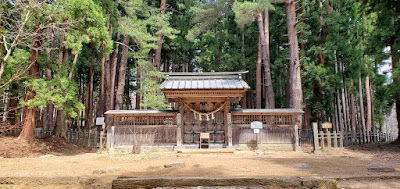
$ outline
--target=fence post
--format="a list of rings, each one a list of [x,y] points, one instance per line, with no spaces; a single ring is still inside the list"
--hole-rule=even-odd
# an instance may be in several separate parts
[[[353,141],[354,134],[352,133],[354,131],[351,131],[350,133],[349,131],[350,139],[350,144],[353,145],[354,145],[354,139]]]
[[[77,145],[78,145],[79,135],[80,134],[76,131],[75,130],[75,135],[74,144]]]
[[[328,128],[326,129],[327,141],[327,147],[330,148],[331,148],[331,134]]]
[[[89,128],[88,133],[88,147],[90,147],[91,142],[90,138],[92,137],[90,137],[91,131]]]
[[[325,132],[321,131],[319,133],[321,137],[321,139],[320,143],[321,149],[325,149],[324,148],[325,143],[324,145],[325,141],[324,133]]]
[[[96,148],[97,148],[98,133],[97,129],[96,128],[93,139],[93,147]]]
[[[338,148],[338,139],[337,132],[335,131],[333,131],[334,139],[334,148]]]
[[[111,126],[111,133],[110,144],[110,148],[113,149],[114,148],[114,144],[115,140],[114,142],[115,138],[114,139],[115,135],[115,127],[113,126]]]
[[[102,129],[100,131],[100,142],[99,146],[102,151],[103,148],[103,141],[104,131],[105,125],[103,122]]]
[[[339,144],[340,142],[340,147],[343,148],[343,139],[344,141],[343,135],[343,131],[340,131],[340,139]]]
[[[319,144],[318,130],[318,126],[316,122],[314,122],[312,123],[313,129],[313,135],[314,139],[313,142],[314,140],[313,145],[314,151],[312,152],[316,153],[320,153]]]
[[[72,133],[70,128],[69,131],[69,142],[72,143]]]
[[[381,132],[377,132],[377,141],[380,142],[380,136]]]
[[[293,149],[297,152],[300,152],[301,151],[299,147],[299,136],[298,127],[296,124],[294,127],[295,141],[295,149]]]

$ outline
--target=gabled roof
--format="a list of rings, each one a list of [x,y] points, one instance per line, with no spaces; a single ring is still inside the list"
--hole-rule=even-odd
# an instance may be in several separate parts
[[[166,80],[161,84],[160,89],[163,90],[189,89],[200,89],[204,90],[213,89],[250,89],[249,85],[242,79],[241,75],[249,72],[202,72],[198,73],[192,72],[173,72],[171,73],[162,73],[166,76]]]

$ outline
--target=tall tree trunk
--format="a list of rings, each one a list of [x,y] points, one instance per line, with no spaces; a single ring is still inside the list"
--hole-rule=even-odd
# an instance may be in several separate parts
[[[285,2],[286,6],[287,20],[288,33],[289,51],[290,75],[290,96],[289,107],[291,108],[302,109],[302,93],[301,82],[300,67],[299,54],[298,41],[296,25],[297,25],[296,8],[296,2],[293,0],[286,0]],[[302,115],[297,116],[295,121],[301,131],[302,123]]]
[[[155,56],[154,65],[157,69],[159,71],[160,71],[161,61],[161,53],[163,41],[163,36],[161,33],[159,36],[159,40],[157,41],[157,45],[158,47],[155,52]],[[165,14],[166,4],[166,0],[161,0],[160,10],[161,14]]]
[[[48,101],[48,105],[45,109],[44,113],[43,122],[44,129],[51,130],[53,130],[54,127],[53,122],[54,117],[53,119],[54,104],[50,101]],[[50,61],[53,61],[54,55],[54,50],[52,50],[53,47],[54,49],[56,45],[54,33],[54,30],[50,30],[48,33],[48,35],[50,39],[51,47],[48,51],[49,56],[48,57]],[[46,73],[45,74],[48,81],[52,80],[52,73],[51,69],[47,68],[45,69]]]
[[[304,101],[305,106],[304,115],[304,124],[305,128],[303,129],[307,129],[311,128],[311,118],[310,118],[312,113],[307,100],[305,98]]]
[[[25,109],[25,115],[22,130],[18,138],[28,143],[30,143],[34,140],[35,136],[34,129],[35,129],[36,117],[36,107],[32,108],[30,108],[26,106]],[[38,30],[35,37],[33,41],[33,46],[30,58],[30,62],[29,73],[30,76],[35,77],[39,76],[39,65],[37,61],[37,60],[41,51],[40,49],[42,45],[42,29],[38,29]],[[35,93],[31,88],[27,88],[27,96],[25,97],[25,101],[28,101],[34,98],[36,94]]]
[[[342,108],[341,107],[340,96],[339,98],[340,94],[339,90],[336,90],[336,100],[338,116],[339,131],[344,131],[343,128],[343,119],[344,119],[341,112]],[[335,74],[338,74],[339,68],[338,70],[338,66],[336,50],[334,51],[335,67]]]
[[[176,62],[175,64],[176,58],[176,50],[173,50],[172,53],[172,62],[171,60],[172,67],[171,65],[172,69],[172,73],[173,72],[177,71],[175,70]]]
[[[358,81],[359,87],[358,85],[359,89],[359,96],[360,112],[360,116],[361,120],[360,118],[362,128],[362,132],[365,133],[365,130],[366,132],[366,127],[364,113],[364,100],[363,102],[362,82],[361,76],[360,74]],[[365,134],[364,133],[364,137],[365,137]]]
[[[59,137],[66,137],[66,128],[67,126],[65,122],[65,114],[63,110],[61,109],[57,109],[56,120],[55,124],[54,129],[53,135]],[[70,51],[71,50],[65,49],[62,57],[64,63],[66,63],[69,61]],[[61,68],[61,65],[59,65],[59,68]],[[72,79],[72,74],[71,77]],[[59,57],[60,59],[60,56]]]
[[[182,61],[182,72],[187,72],[186,69],[186,62],[184,61]]]
[[[272,82],[270,67],[270,51],[269,44],[270,46],[269,35],[269,12],[268,8],[264,8],[264,31],[265,45],[264,49],[265,53],[265,58],[263,58],[264,72],[264,79],[266,95],[265,102],[265,108],[267,109],[271,109],[275,108],[275,97]]]
[[[370,80],[368,74],[365,79],[365,92],[366,96],[367,110],[366,130],[369,131],[371,131],[372,127],[372,108],[371,97]]]
[[[343,127],[346,131],[350,131],[348,129],[348,119],[347,110],[345,94],[345,88],[346,87],[342,87],[341,92],[341,96],[342,100],[341,98],[343,109]],[[343,64],[340,60],[339,62],[340,70],[343,74],[344,70]],[[343,85],[344,86],[344,77],[342,77],[341,80],[341,82]]]
[[[69,79],[72,79],[73,77],[74,68],[75,68],[78,58],[79,54],[75,54],[74,57],[73,63],[71,69],[69,73]]]
[[[115,109],[117,110],[121,110],[123,106],[123,98],[125,85],[125,81],[127,69],[127,55],[129,42],[130,38],[129,35],[124,35],[123,40],[123,44],[125,44],[122,48],[122,55],[120,64],[119,75],[118,85],[116,95]]]
[[[353,139],[356,139],[356,112],[355,99],[355,95],[353,94],[351,94],[350,97],[351,114],[351,123]]]
[[[89,69],[89,73],[90,77],[89,81],[87,85],[87,105],[86,109],[87,123],[85,123],[85,126],[89,128],[91,127],[91,124],[93,120],[93,90],[94,72],[94,67],[95,59],[96,49],[93,48],[92,51],[91,64]]]
[[[111,67],[110,72],[111,70],[110,79],[110,86],[111,90],[109,91],[110,93],[110,104],[108,108],[109,109],[114,109],[115,103],[115,92],[116,74],[116,70],[117,65],[119,48],[119,44],[117,43],[113,52],[112,58],[111,61]],[[121,40],[120,39],[120,33],[117,33],[117,41]]]
[[[3,105],[4,103],[3,110],[2,121],[3,123],[6,122],[8,115],[8,113],[7,109],[8,111],[9,101],[9,93],[5,91],[4,90],[3,97]]]
[[[104,112],[108,111],[111,107],[111,91],[112,93],[111,84],[111,63],[109,59],[110,58],[106,58],[105,63],[105,76],[104,85],[105,89],[104,98]]]
[[[54,104],[52,102],[48,102],[48,106],[46,108],[44,122],[44,127],[49,130],[52,130],[54,126],[53,123],[53,119]],[[52,80],[52,74],[50,69],[46,69],[46,79],[48,80]]]
[[[169,72],[169,56],[166,55],[164,58],[165,59],[164,62],[164,67],[163,72]]]
[[[398,135],[397,142],[400,143],[400,91],[398,90],[396,91],[395,92],[394,97],[396,109],[396,114],[398,129]],[[399,52],[398,49],[393,49],[397,46],[395,44],[391,46],[392,58],[392,70],[398,70],[399,68],[399,61],[400,59],[398,53]],[[393,77],[393,83],[399,85],[400,81],[400,77],[399,75],[395,75],[397,76]],[[373,112],[372,106],[371,104],[371,112]],[[371,120],[372,120],[371,122],[373,121],[373,117]],[[373,126],[373,123],[370,124]],[[373,116],[372,114],[371,118]]]
[[[242,58],[241,59],[241,64],[242,68],[245,68],[246,64],[245,66],[245,60],[244,47],[245,43],[244,42],[245,38],[244,33],[244,29],[245,28],[241,29],[241,46],[240,50]],[[245,92],[243,98],[241,100],[241,105],[243,109],[247,108],[247,94],[248,96],[247,92]],[[246,74],[245,77],[246,78],[248,77],[248,74]],[[246,80],[247,82],[247,79],[245,79]]]
[[[350,102],[349,95],[348,95],[346,87],[344,88],[345,100],[346,111],[347,121],[347,127],[348,131],[352,131],[352,127],[351,120],[350,115],[351,117],[350,110]]]
[[[104,105],[105,99],[105,87],[104,83],[105,79],[105,60],[106,58],[104,54],[102,52],[101,59],[101,71],[100,84],[99,88],[100,90],[98,103],[96,115],[98,117],[103,117],[104,113],[105,103]],[[102,49],[105,49],[105,43],[103,40]]]
[[[256,71],[256,107],[257,109],[261,109],[262,99],[261,89],[262,87],[261,80],[261,76],[262,58],[262,52],[261,37],[259,37],[258,45],[258,49]],[[261,35],[263,35],[262,33]]]
[[[61,30],[60,35],[60,47],[58,57],[58,65],[60,69],[61,67],[63,58],[64,50],[64,45],[65,35],[65,31],[63,30]]]
[[[18,86],[15,82],[11,83],[10,96],[9,106],[8,109],[8,123],[12,125],[15,125],[17,122],[17,115],[18,97]]]
[[[57,109],[56,120],[54,131],[54,136],[59,137],[64,137],[64,139],[66,135],[65,130],[66,132],[66,126],[64,114],[64,111],[60,109]]]

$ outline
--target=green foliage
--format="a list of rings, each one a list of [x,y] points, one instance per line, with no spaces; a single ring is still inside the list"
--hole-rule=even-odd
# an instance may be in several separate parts
[[[269,0],[259,0],[261,1],[251,2],[247,1],[243,2],[235,1],[232,7],[233,12],[235,12],[235,20],[239,27],[241,28],[254,22],[257,18],[258,12],[263,10],[266,8],[273,10],[273,6]]]
[[[101,7],[97,4],[91,0],[67,0],[63,1],[59,1],[60,5],[65,11],[62,19],[69,24],[66,33],[66,40],[64,44],[67,48],[72,49],[72,54],[78,54],[82,49],[82,44],[91,42],[96,48],[100,47],[101,43],[105,41],[105,47],[102,49],[103,53],[107,54],[111,52],[113,44],[108,29],[106,25],[107,20]]]
[[[164,76],[158,72],[154,66],[149,62],[144,60],[139,60],[138,63],[138,67],[140,80],[140,84],[141,88],[137,92],[143,96],[143,100],[141,101],[140,106],[144,108],[159,109],[164,109],[169,108],[169,104],[167,104],[166,99],[165,101],[164,94],[159,90],[160,84],[160,79],[164,78]]]
[[[52,102],[57,109],[62,110],[66,113],[66,115],[72,118],[75,118],[79,115],[79,111],[84,109],[84,105],[81,103],[77,97],[78,88],[76,83],[70,79],[65,77],[60,77],[62,78],[55,77],[55,79],[48,81],[41,79],[32,79],[34,80],[24,82],[25,87],[28,87],[35,91],[35,96],[33,99],[26,101],[21,101],[20,103],[31,108],[33,107],[37,107],[41,109],[47,107],[48,103]],[[52,89],[53,86],[57,86],[55,87]]]

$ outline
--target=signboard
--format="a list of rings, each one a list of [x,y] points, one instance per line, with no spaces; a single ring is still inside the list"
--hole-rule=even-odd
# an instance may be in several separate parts
[[[253,130],[255,134],[259,134],[260,133],[260,129],[255,129]]]
[[[263,128],[262,123],[263,122],[255,121],[253,122],[251,122],[251,129],[262,129]]]
[[[103,125],[104,123],[104,117],[96,117],[96,125],[98,126],[99,125]]]
[[[322,128],[326,128],[327,129],[332,128],[332,123],[326,122],[322,124]]]

